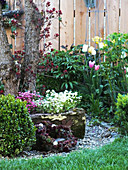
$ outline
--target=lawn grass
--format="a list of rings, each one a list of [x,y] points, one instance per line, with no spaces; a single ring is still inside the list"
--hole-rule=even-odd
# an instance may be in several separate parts
[[[128,137],[124,137],[123,139],[119,139],[114,141],[113,143],[94,150],[90,149],[86,149],[79,151],[71,152],[67,157],[57,156],[45,158],[40,158],[38,159],[34,158],[26,160],[27,159],[21,159],[1,160],[0,163],[0,170],[128,170]]]

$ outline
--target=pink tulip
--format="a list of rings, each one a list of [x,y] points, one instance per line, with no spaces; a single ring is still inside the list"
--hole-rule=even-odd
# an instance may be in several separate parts
[[[99,67],[99,65],[95,65],[95,71],[99,70],[100,65]]]
[[[91,62],[93,61],[89,61],[89,67],[92,68],[94,66],[95,62],[96,61]]]

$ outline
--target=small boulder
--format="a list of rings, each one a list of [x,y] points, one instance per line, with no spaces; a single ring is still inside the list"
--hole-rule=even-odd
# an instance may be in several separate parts
[[[64,125],[71,128],[73,135],[78,138],[83,139],[85,135],[85,126],[86,122],[85,111],[83,108],[77,108],[70,110],[66,112],[58,114],[39,113],[30,115],[31,118],[34,123],[38,123],[45,120],[46,121],[50,121],[54,124],[59,125]]]

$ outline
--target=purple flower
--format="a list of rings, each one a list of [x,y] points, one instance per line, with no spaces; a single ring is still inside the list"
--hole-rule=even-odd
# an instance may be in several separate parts
[[[36,98],[40,100],[42,99],[42,95],[41,97],[38,92],[37,94],[35,90],[32,94],[30,91],[26,91],[28,92],[19,92],[19,96],[16,97],[24,101],[28,101],[27,102],[26,108],[27,107],[29,112],[31,112],[36,108],[34,107],[38,107],[37,106],[34,101],[36,100]]]

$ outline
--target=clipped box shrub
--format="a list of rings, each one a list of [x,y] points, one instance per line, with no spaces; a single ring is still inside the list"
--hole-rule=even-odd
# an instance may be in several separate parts
[[[119,130],[121,134],[125,135],[128,134],[128,94],[126,95],[124,95],[118,94],[117,98],[116,109],[114,120],[115,123],[119,126]]]
[[[11,156],[16,155],[23,151],[25,149],[29,149],[31,145],[35,142],[35,127],[29,115],[28,108],[27,110],[26,104],[27,102],[26,101],[24,102],[19,99],[15,99],[14,96],[10,95],[4,96],[3,94],[0,98],[0,154],[2,154],[4,156]]]

